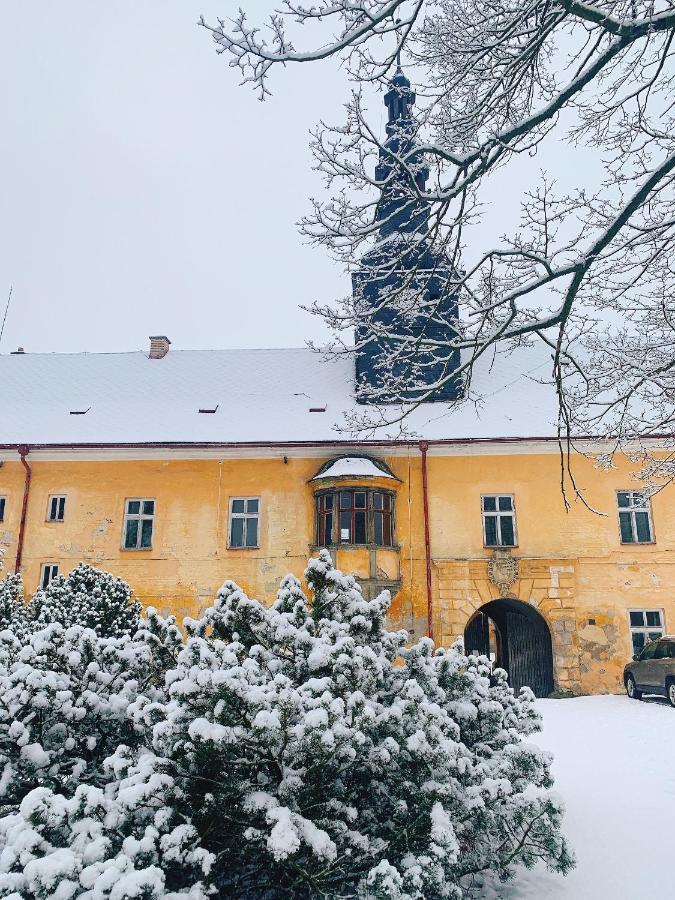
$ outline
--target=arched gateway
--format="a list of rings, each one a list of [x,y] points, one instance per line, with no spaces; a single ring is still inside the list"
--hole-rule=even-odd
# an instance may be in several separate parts
[[[490,656],[496,665],[506,670],[512,687],[517,691],[523,686],[529,686],[537,697],[545,697],[554,690],[551,635],[545,619],[532,607],[513,598],[502,598],[488,603],[481,607],[468,622],[464,635],[466,653],[479,653]]]

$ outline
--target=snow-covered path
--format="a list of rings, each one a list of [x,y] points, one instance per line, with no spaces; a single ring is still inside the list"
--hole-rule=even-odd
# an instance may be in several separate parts
[[[675,825],[675,709],[657,698],[638,703],[622,696],[597,696],[562,700],[543,700],[538,703],[544,718],[544,730],[532,740],[556,755],[553,770],[557,790],[564,798],[567,811],[564,830],[576,853],[577,868],[565,878],[539,869],[520,873],[515,882],[496,895],[511,900],[636,900],[643,897],[675,897],[675,879],[672,866]]]

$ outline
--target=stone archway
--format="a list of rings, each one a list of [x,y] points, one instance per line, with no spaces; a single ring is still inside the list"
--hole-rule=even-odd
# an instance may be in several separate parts
[[[464,634],[466,653],[479,653],[491,656],[495,664],[508,672],[510,685],[517,691],[524,686],[529,686],[538,697],[544,697],[550,694],[554,688],[552,647],[551,636],[547,623],[541,614],[531,606],[513,598],[506,597],[488,602],[477,611],[468,622]]]

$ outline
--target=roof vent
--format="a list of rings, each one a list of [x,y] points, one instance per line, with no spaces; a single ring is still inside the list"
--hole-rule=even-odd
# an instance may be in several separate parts
[[[217,412],[219,404],[215,404],[215,406],[209,407],[203,407],[198,409],[199,414],[213,414]]]
[[[90,411],[91,407],[87,407],[89,408],[83,409],[70,410],[70,415],[84,415]]]
[[[17,350],[11,352],[11,355],[24,354],[25,352],[24,348],[20,346],[20,347],[17,348]]]
[[[161,359],[168,354],[171,342],[166,336],[160,335],[158,336],[150,336],[150,346],[149,359]]]
[[[310,413],[322,413],[326,412],[327,408],[327,404],[323,406],[318,407],[310,407],[309,410]]]

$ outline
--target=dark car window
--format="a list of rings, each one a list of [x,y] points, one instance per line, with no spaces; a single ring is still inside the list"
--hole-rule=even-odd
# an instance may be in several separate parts
[[[667,648],[666,657],[671,659],[675,659],[675,641],[668,641],[667,644]]]
[[[640,655],[640,661],[650,660],[653,659],[658,645],[657,642],[653,642],[646,645],[642,651]]]
[[[670,650],[671,642],[665,641],[661,641],[656,644],[656,649],[654,655],[654,659],[664,659],[670,657]]]

